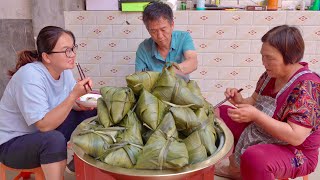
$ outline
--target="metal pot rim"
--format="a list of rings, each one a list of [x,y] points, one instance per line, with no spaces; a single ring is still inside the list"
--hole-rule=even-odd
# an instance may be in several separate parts
[[[71,146],[75,154],[83,161],[90,165],[107,172],[129,176],[150,177],[159,177],[184,176],[190,173],[194,173],[195,172],[212,166],[221,160],[231,151],[233,147],[234,139],[232,134],[228,127],[221,120],[217,118],[217,122],[220,126],[224,134],[224,143],[221,149],[218,149],[217,152],[209,157],[204,161],[194,164],[188,165],[178,170],[150,170],[130,169],[114,166],[112,166],[94,159],[90,156],[85,154],[83,150],[79,147],[73,143],[73,138],[79,131],[78,126],[72,134],[71,139]],[[94,118],[90,118],[84,121],[89,121]]]

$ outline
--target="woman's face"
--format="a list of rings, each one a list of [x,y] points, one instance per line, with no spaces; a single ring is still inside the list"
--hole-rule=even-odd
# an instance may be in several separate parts
[[[52,51],[53,52],[60,52],[58,53],[50,53],[49,56],[50,61],[54,68],[58,70],[58,69],[63,71],[64,70],[69,69],[73,69],[75,65],[76,54],[72,51],[72,48],[74,48],[73,39],[69,34],[63,33],[58,40],[55,46]],[[68,51],[67,52],[67,53],[64,52]]]
[[[282,54],[275,48],[268,43],[264,43],[263,42],[262,47],[260,52],[262,56],[262,61],[263,65],[265,68],[267,73],[270,77],[275,78],[283,77],[287,73],[286,68],[287,67],[284,63],[284,60]]]
[[[174,27],[174,23],[172,22],[171,24],[167,19],[161,18],[159,20],[153,21],[148,22],[148,26],[147,29],[151,37],[156,43],[158,46],[163,47],[169,46],[171,42],[171,38]]]

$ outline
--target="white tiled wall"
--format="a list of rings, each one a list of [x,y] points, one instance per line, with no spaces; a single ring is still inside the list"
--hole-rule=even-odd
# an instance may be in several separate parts
[[[32,11],[33,1],[31,0],[9,0],[11,1],[4,0],[0,0],[0,19],[32,19]],[[258,5],[262,3],[262,4],[266,2],[266,0],[217,0],[219,1],[221,6],[229,6],[244,7],[248,5]],[[294,8],[301,3],[302,0],[278,0],[278,4],[279,8],[286,9],[292,9]],[[68,0],[63,2],[66,3],[62,6],[66,6],[66,4],[74,3],[75,4],[79,3],[82,1],[86,1],[84,0]],[[314,0],[304,0],[307,7],[311,5]],[[213,3],[214,5],[215,1],[216,0],[206,0],[207,5],[208,4]],[[99,22],[103,24],[102,22],[106,20],[98,19],[97,20],[99,25]],[[108,0],[99,0],[102,1],[110,1]],[[197,0],[192,0],[196,3]],[[112,12],[107,12],[112,14],[114,13]],[[121,24],[123,22],[117,21]],[[115,22],[118,19],[114,19]],[[90,21],[89,17],[87,19]],[[94,22],[96,21],[92,21],[92,23]],[[105,12],[102,13],[106,14]],[[134,24],[133,21],[132,24]]]
[[[175,30],[181,30],[188,31],[193,38],[198,56],[199,66],[197,70],[191,74],[191,78],[197,80],[202,90],[204,95],[210,102],[214,104],[224,98],[223,93],[226,87],[231,87],[244,88],[243,94],[249,95],[254,91],[255,85],[258,78],[264,70],[261,64],[261,57],[260,53],[261,43],[260,38],[272,27],[282,24],[297,25],[301,30],[305,39],[306,51],[303,61],[308,62],[313,70],[320,73],[320,12],[300,11],[278,11],[272,12],[268,11],[262,12],[238,11],[175,11]],[[65,12],[65,16],[66,28],[75,32],[79,46],[78,60],[83,65],[85,73],[93,78],[96,88],[107,85],[116,86],[125,86],[125,76],[134,72],[135,52],[140,42],[149,36],[141,20],[142,13],[124,13],[117,11],[75,11],[73,12]],[[75,75],[79,74],[75,70]]]

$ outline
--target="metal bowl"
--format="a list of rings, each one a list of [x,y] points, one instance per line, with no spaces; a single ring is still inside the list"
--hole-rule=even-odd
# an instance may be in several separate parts
[[[79,125],[73,133],[71,139],[71,145],[74,152],[81,160],[92,166],[101,170],[106,171],[106,173],[115,174],[121,175],[121,177],[129,177],[124,179],[130,179],[130,177],[135,177],[134,179],[138,178],[149,179],[156,180],[154,179],[169,180],[184,179],[193,175],[200,171],[212,166],[218,162],[226,156],[232,149],[234,141],[232,133],[229,129],[222,121],[218,119],[217,122],[220,127],[221,133],[218,133],[219,146],[216,152],[204,161],[194,164],[188,165],[178,170],[151,170],[129,169],[123,168],[109,165],[105,163],[96,160],[90,156],[86,155],[81,148],[73,143],[73,137],[79,133]],[[89,121],[93,118],[90,118],[84,121]]]

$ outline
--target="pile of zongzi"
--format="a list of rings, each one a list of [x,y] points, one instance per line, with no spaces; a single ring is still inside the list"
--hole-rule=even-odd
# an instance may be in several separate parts
[[[126,77],[127,87],[111,87],[107,86],[100,89],[102,97],[98,99],[97,104],[98,115],[92,122],[84,122],[79,125],[80,133],[73,137],[73,142],[81,148],[87,154],[96,159],[111,165],[127,168],[146,169],[178,169],[190,164],[201,162],[214,153],[217,149],[217,126],[212,109],[212,105],[205,100],[202,95],[200,89],[195,81],[191,80],[188,82],[175,75],[174,67],[170,66],[164,68],[162,72],[139,72]]]

